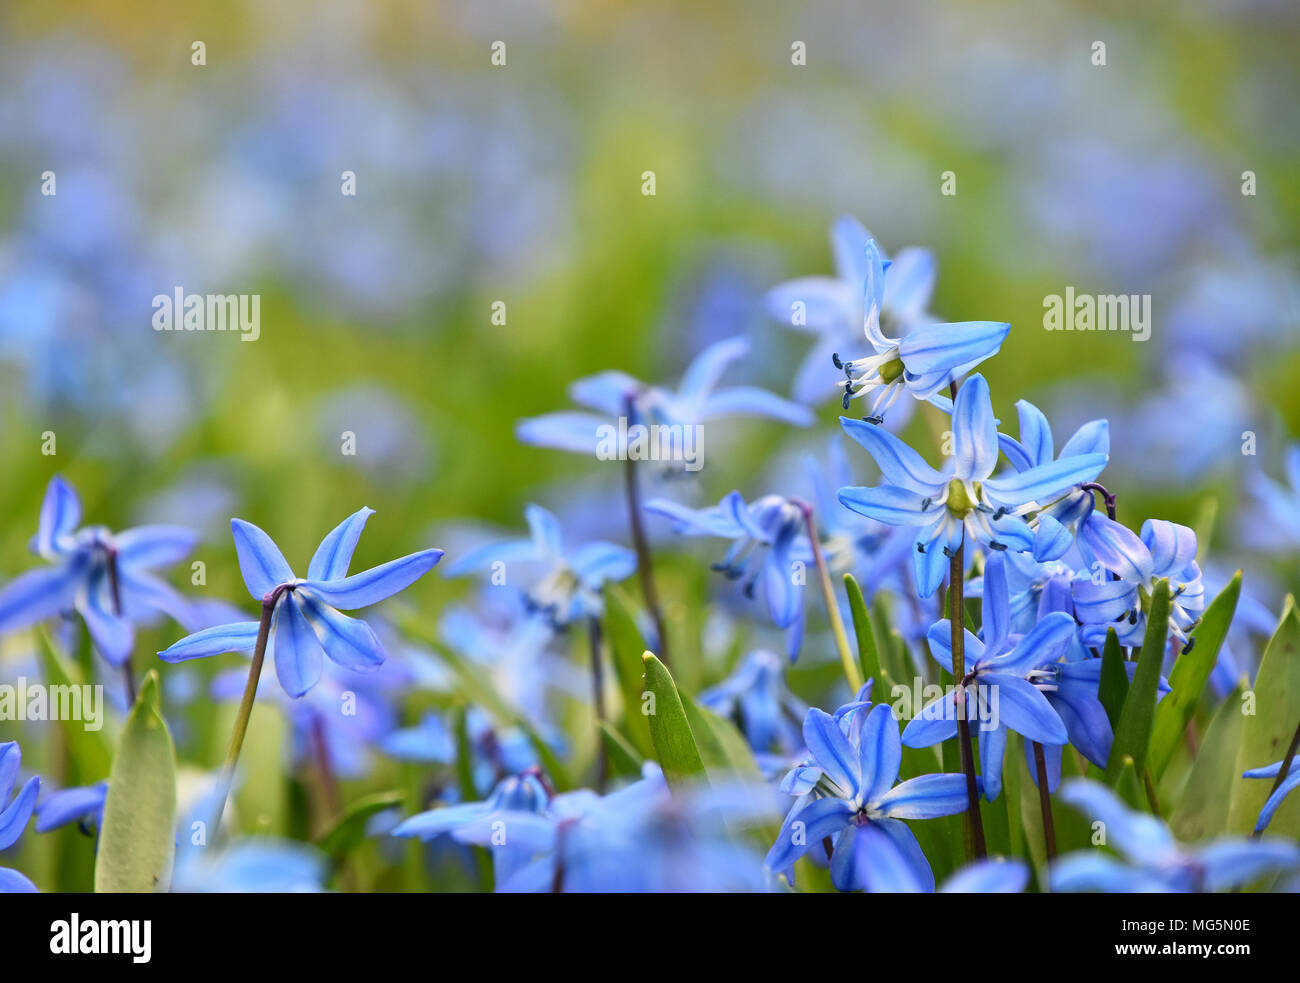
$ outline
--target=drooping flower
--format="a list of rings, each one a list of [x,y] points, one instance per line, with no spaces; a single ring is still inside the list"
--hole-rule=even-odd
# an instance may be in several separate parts
[[[322,653],[343,668],[361,671],[374,669],[385,660],[384,648],[368,623],[340,614],[339,608],[351,610],[372,605],[405,589],[430,570],[443,556],[441,549],[424,550],[349,576],[347,572],[360,535],[373,510],[363,507],[326,535],[310,561],[307,578],[297,578],[273,540],[261,529],[241,519],[233,519],[231,525],[242,576],[251,596],[272,609],[268,644],[280,683],[289,696],[301,697],[320,680],[323,669]],[[159,653],[161,659],[173,663],[231,652],[252,650],[256,645],[259,623],[254,621],[223,625],[196,632]]]
[[[537,505],[528,505],[524,510],[531,537],[489,543],[463,554],[447,567],[446,576],[456,576],[480,569],[505,569],[517,565],[532,573],[530,586],[524,592],[526,603],[555,628],[588,617],[599,617],[603,610],[602,591],[604,584],[624,580],[636,571],[636,555],[631,549],[609,542],[593,541],[566,552],[560,521],[549,511]]]
[[[960,774],[927,774],[896,784],[902,758],[902,746],[891,706],[877,705],[862,717],[860,731],[850,727],[850,717],[835,718],[818,709],[810,708],[804,722],[803,734],[819,776],[814,787],[795,801],[765,861],[767,867],[793,881],[793,863],[811,849],[822,849],[827,837],[834,842],[829,864],[832,881],[839,890],[896,891],[901,877],[916,881],[922,891],[933,891],[935,884],[932,871],[911,830],[902,820],[935,818],[959,813],[968,807],[966,777]]]
[[[1277,810],[1285,799],[1296,787],[1300,786],[1300,766],[1293,760],[1285,778],[1269,796],[1261,810],[1255,828],[1256,833],[1262,833],[1271,822]],[[1243,772],[1243,777],[1253,779],[1276,779],[1281,771],[1285,758],[1270,765]]]
[[[889,524],[916,528],[914,564],[919,591],[924,598],[934,593],[948,569],[948,560],[965,541],[977,542],[992,550],[1033,551],[1036,535],[1024,518],[1077,483],[1094,479],[1106,465],[1106,454],[1091,453],[1065,457],[1018,472],[992,478],[999,452],[996,424],[986,382],[979,374],[970,377],[960,389],[953,409],[953,455],[942,473],[929,465],[907,444],[878,426],[841,417],[845,431],[872,454],[885,480],[879,487],[849,487],[840,489],[839,499],[847,508]]]
[[[25,830],[35,808],[40,784],[39,778],[34,776],[27,781],[11,800],[21,763],[21,750],[16,742],[0,743],[0,851],[6,850],[15,844]],[[26,876],[13,869],[0,867],[0,893],[35,893],[38,889]]]
[[[572,401],[597,412],[561,411],[519,421],[515,434],[523,443],[591,455],[601,452],[604,435],[621,432],[610,421],[625,417],[627,427],[659,425],[663,439],[679,442],[671,445],[679,453],[685,450],[679,443],[686,438],[683,428],[698,426],[715,419],[736,416],[755,416],[779,420],[798,426],[810,426],[814,417],[809,409],[751,385],[718,388],[718,382],[729,365],[749,353],[750,345],[744,338],[736,337],[715,343],[699,354],[686,370],[676,390],[648,385],[620,371],[608,371],[576,381],[569,389]],[[618,447],[608,449],[628,456],[629,448],[620,437]]]
[[[1074,619],[1062,611],[1047,613],[1025,634],[1011,633],[1005,558],[996,552],[989,557],[984,576],[982,639],[963,628],[967,674],[960,682],[966,689],[966,712],[977,729],[985,794],[991,802],[999,796],[1008,728],[1042,745],[1063,745],[1069,740],[1065,725],[1038,685],[1055,685],[1055,670],[1043,668],[1059,659],[1075,632]],[[909,747],[929,747],[958,734],[958,712],[955,689],[922,708],[906,726],[901,740]],[[952,673],[951,622],[947,619],[936,622],[929,632],[930,649],[934,659]]]
[[[31,544],[33,552],[53,565],[23,573],[0,590],[0,634],[19,630],[48,618],[74,610],[81,615],[99,653],[113,666],[121,666],[130,655],[134,642],[134,625],[164,613],[190,629],[195,619],[181,595],[151,572],[154,567],[170,565],[188,555],[199,538],[190,529],[169,525],[146,525],[115,534],[103,526],[80,526],[83,508],[74,489],[58,474],[48,484],[42,504],[38,531]]]
[[[1049,872],[1052,891],[1100,891],[1119,893],[1214,892],[1238,887],[1267,874],[1296,867],[1300,862],[1300,846],[1284,840],[1226,836],[1191,847],[1177,843],[1165,824],[1156,817],[1129,809],[1108,787],[1088,779],[1075,778],[1062,783],[1059,798],[1076,809],[1090,821],[1104,824],[1107,845],[1120,853],[1120,858],[1098,849],[1075,852],[1054,861]]]
[[[775,751],[793,754],[801,745],[799,724],[808,707],[786,687],[784,664],[780,656],[759,648],[742,659],[730,676],[718,684],[700,693],[698,699],[701,704],[719,715],[736,723],[755,752],[760,755]]]
[[[795,400],[815,406],[835,392],[836,372],[831,359],[842,355],[841,363],[866,355],[867,343],[863,329],[867,319],[866,286],[873,276],[872,255],[879,257],[881,269],[878,319],[884,329],[897,338],[931,321],[927,310],[935,279],[935,261],[930,251],[918,248],[904,248],[891,260],[884,256],[867,230],[852,216],[842,216],[830,228],[835,276],[803,276],[775,286],[764,298],[770,316],[817,339],[797,372],[793,392]]]
[[[675,531],[681,535],[724,538],[734,541],[723,561],[714,565],[714,569],[733,580],[743,580],[745,594],[751,598],[760,580],[772,622],[787,633],[787,651],[793,661],[801,648],[804,626],[804,578],[795,575],[795,563],[802,563],[805,569],[813,560],[803,508],[780,495],[766,495],[747,504],[738,491],[732,491],[716,506],[705,509],[693,509],[666,499],[652,499],[645,504],[646,511],[666,516],[673,521]],[[758,569],[754,569],[756,554],[765,554]]]

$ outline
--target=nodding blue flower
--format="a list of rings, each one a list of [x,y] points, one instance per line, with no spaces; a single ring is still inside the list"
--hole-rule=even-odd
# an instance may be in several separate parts
[[[31,777],[11,800],[21,764],[21,749],[16,742],[0,743],[0,851],[4,851],[16,843],[24,831],[36,806],[40,783],[38,777]],[[37,888],[27,877],[16,870],[0,867],[0,893],[36,893]]]
[[[446,570],[446,576],[456,576],[485,568],[503,572],[515,563],[533,575],[524,596],[529,607],[557,628],[588,617],[598,617],[603,611],[602,591],[605,584],[626,579],[636,571],[636,554],[628,548],[604,541],[590,542],[566,552],[560,521],[549,511],[537,505],[528,505],[524,512],[530,534],[529,538],[488,543],[459,556]]]
[[[1197,542],[1193,529],[1165,520],[1147,520],[1142,527],[1140,538],[1124,525],[1094,512],[1081,523],[1078,539],[1079,550],[1093,575],[1076,579],[1073,589],[1078,616],[1085,625],[1084,635],[1089,644],[1098,645],[1104,642],[1106,627],[1115,626],[1121,645],[1141,645],[1146,626],[1146,612],[1156,580],[1166,578],[1170,581],[1171,601],[1169,624],[1171,636],[1188,645],[1188,635],[1205,609],[1205,591],[1200,568],[1196,562]],[[1108,580],[1102,573],[1114,576]]]
[[[89,833],[92,827],[96,830],[102,828],[103,812],[108,790],[108,782],[104,780],[89,786],[68,788],[51,793],[38,806],[36,812],[36,830],[41,834],[74,822],[78,823],[83,832]]]
[[[1036,530],[1035,559],[1045,561],[1059,559],[1073,543],[1072,531],[1094,508],[1094,494],[1076,484],[1055,501],[1045,504],[1034,520]],[[1056,456],[1051,426],[1044,414],[1026,399],[1016,402],[1019,419],[1019,440],[1000,433],[998,437],[1001,450],[1016,470],[1021,472],[1052,463]],[[1096,419],[1082,425],[1063,446],[1059,455],[1062,459],[1084,454],[1099,453],[1109,456],[1109,432],[1107,419]]]
[[[1075,632],[1074,618],[1060,610],[1046,614],[1026,634],[1012,634],[1005,559],[997,553],[989,556],[984,576],[982,640],[964,628],[967,675],[958,682],[966,689],[966,712],[979,732],[979,747],[985,795],[991,802],[999,795],[1008,728],[1032,741],[1045,745],[1064,745],[1068,739],[1066,726],[1042,690],[1056,685],[1057,673],[1050,665],[1062,656]],[[958,734],[958,710],[955,690],[925,705],[906,726],[901,740],[909,747],[928,747]],[[952,673],[951,622],[945,619],[935,623],[929,633],[930,650],[935,660]]]
[[[1261,810],[1255,828],[1255,833],[1262,833],[1267,827],[1283,801],[1300,783],[1300,767],[1294,759],[1285,777],[1275,790],[1270,795]],[[1277,779],[1285,759],[1266,766],[1249,770],[1243,773],[1243,777],[1253,779]]]
[[[969,863],[952,874],[939,888],[939,893],[980,894],[1010,893],[1015,894],[1023,892],[1029,880],[1030,870],[1026,864],[1018,860],[1007,858],[990,858]]]
[[[374,510],[362,508],[341,523],[324,538],[310,561],[307,579],[297,578],[277,546],[263,530],[241,519],[232,519],[231,526],[242,575],[251,596],[273,610],[268,644],[281,686],[292,698],[304,695],[320,680],[323,670],[322,653],[344,669],[371,671],[384,662],[386,652],[367,622],[345,616],[338,610],[368,607],[404,590],[436,565],[444,551],[430,548],[349,576],[348,568],[365,523]],[[254,621],[222,625],[193,633],[158,654],[166,662],[173,663],[231,652],[254,650],[260,624]]]
[[[717,714],[736,723],[755,752],[762,754],[774,751],[790,755],[802,747],[800,724],[808,708],[786,685],[784,661],[774,653],[760,649],[746,655],[727,679],[699,694],[699,702]]]
[[[805,513],[800,505],[779,495],[769,494],[747,504],[738,491],[732,491],[716,506],[704,509],[693,509],[666,499],[653,499],[645,503],[645,510],[672,519],[676,533],[689,536],[707,536],[730,539],[733,543],[722,562],[714,564],[713,569],[733,580],[743,580],[745,595],[752,598],[761,580],[771,620],[779,628],[787,632],[787,653],[793,661],[801,648],[804,629],[804,578],[796,576],[796,562],[807,567],[814,559],[806,531]],[[760,552],[765,554],[758,569],[753,569],[755,558]]]
[[[99,653],[113,666],[125,664],[134,644],[134,625],[164,613],[188,628],[194,627],[186,601],[170,586],[150,573],[153,568],[177,562],[191,552],[199,537],[189,529],[168,525],[147,525],[115,534],[103,526],[79,527],[83,512],[76,491],[57,474],[48,484],[41,508],[38,531],[31,544],[33,552],[53,565],[21,574],[0,591],[0,634],[19,630],[56,615],[75,610],[81,615]]]
[[[847,508],[891,525],[916,528],[914,569],[920,594],[928,598],[941,583],[949,567],[948,560],[967,538],[992,550],[1033,551],[1036,536],[1024,517],[1072,486],[1096,478],[1107,463],[1105,453],[1080,454],[993,478],[1000,448],[987,383],[979,374],[969,377],[958,393],[953,410],[953,455],[943,472],[934,469],[903,441],[877,426],[841,417],[844,430],[873,456],[885,481],[879,487],[846,487],[839,490],[839,499]]]
[[[843,215],[831,226],[831,238],[835,276],[806,276],[782,283],[768,292],[763,302],[772,318],[817,338],[796,375],[793,392],[795,400],[813,405],[823,402],[835,389],[836,373],[831,360],[842,355],[841,362],[867,354],[864,328],[869,312],[866,301],[868,295],[878,304],[878,322],[894,337],[903,336],[932,320],[927,311],[935,280],[935,261],[928,249],[904,248],[890,262],[866,229],[854,218]],[[880,276],[876,276],[874,262],[880,263]]]
[[[935,818],[959,813],[968,807],[966,777],[959,774],[928,774],[896,784],[902,758],[902,746],[892,708],[882,704],[869,709],[860,706],[838,720],[816,708],[808,710],[802,731],[818,775],[815,785],[798,799],[787,816],[764,864],[793,883],[793,864],[810,849],[823,850],[826,839],[831,839],[830,875],[838,890],[898,891],[908,884],[915,890],[934,891],[933,872],[910,829],[902,820]]]
[[[1284,463],[1286,483],[1279,482],[1260,472],[1253,472],[1249,479],[1249,488],[1256,507],[1242,524],[1245,541],[1253,548],[1273,552],[1300,549],[1300,444],[1292,444],[1286,449]]]
[[[179,852],[172,878],[172,890],[181,893],[279,894],[319,893],[324,891],[330,868],[328,856],[308,844],[266,836],[246,837],[220,849],[192,849]]]
[[[609,432],[610,418],[625,418],[628,425],[659,426],[670,441],[686,440],[683,428],[697,426],[715,419],[737,416],[754,416],[773,419],[799,426],[808,426],[814,421],[810,409],[753,386],[717,387],[728,365],[750,353],[750,343],[739,336],[716,343],[702,351],[687,368],[676,390],[648,385],[621,371],[608,371],[573,382],[569,392],[572,401],[597,412],[562,411],[519,421],[515,434],[523,443],[585,454],[599,454],[602,449],[602,435]],[[629,455],[629,446],[614,447],[620,457]]]
[[[1078,777],[1062,783],[1059,798],[1076,809],[1091,822],[1104,823],[1107,846],[1114,849],[1121,857],[1096,849],[1076,852],[1057,859],[1050,868],[1050,890],[1059,892],[1090,891],[1125,893],[1213,892],[1235,888],[1268,874],[1293,868],[1300,863],[1300,847],[1289,841],[1226,836],[1192,847],[1178,844],[1165,824],[1156,817],[1129,809],[1106,785]]]

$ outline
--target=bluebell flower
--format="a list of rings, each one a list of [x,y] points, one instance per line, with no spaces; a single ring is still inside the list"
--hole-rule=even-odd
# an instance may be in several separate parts
[[[1039,687],[1055,682],[1055,670],[1043,668],[1059,659],[1076,629],[1073,617],[1061,611],[1047,613],[1025,635],[1011,632],[1005,558],[996,552],[989,557],[984,576],[982,640],[964,628],[967,675],[960,682],[966,693],[966,713],[979,727],[979,745],[984,791],[990,802],[1000,794],[1003,762],[1008,730],[1015,730],[1028,740],[1045,745],[1063,745],[1069,740],[1065,724]],[[959,728],[955,690],[925,705],[906,726],[901,740],[909,747],[928,747],[955,736]],[[951,624],[946,618],[933,625],[928,636],[934,659],[952,673]]]
[[[1293,760],[1285,778],[1270,795],[1261,810],[1255,828],[1255,833],[1262,833],[1268,826],[1283,801],[1300,783],[1300,766]],[[1243,777],[1253,779],[1270,779],[1275,780],[1281,771],[1285,759],[1266,766],[1249,770],[1243,773]]]
[[[113,666],[124,665],[134,645],[134,624],[164,613],[188,628],[192,621],[186,602],[172,587],[153,575],[151,569],[179,561],[191,551],[198,540],[194,532],[174,525],[146,525],[115,534],[101,526],[80,527],[83,510],[75,490],[57,474],[48,484],[41,509],[38,531],[31,544],[33,552],[52,565],[22,574],[0,591],[0,634],[19,630],[50,617],[75,610],[81,615],[100,654]]]
[[[648,385],[623,372],[608,371],[573,382],[569,392],[572,401],[597,412],[562,411],[519,421],[515,432],[522,443],[593,455],[597,454],[612,419],[626,418],[628,427],[657,425],[668,429],[661,432],[681,440],[682,428],[697,426],[714,419],[737,416],[755,416],[778,420],[798,426],[808,426],[814,421],[810,409],[753,386],[717,387],[728,365],[748,354],[751,345],[744,338],[737,337],[715,343],[699,354],[686,370],[676,390]],[[613,449],[626,456],[630,448],[622,446]]]
[[[902,820],[935,818],[959,813],[968,807],[966,780],[961,774],[929,774],[896,784],[903,750],[892,708],[879,704],[866,713],[855,738],[848,726],[818,708],[809,709],[802,728],[805,740],[820,775],[815,786],[794,803],[765,861],[767,867],[793,881],[793,863],[811,849],[821,850],[827,837],[834,843],[829,866],[833,883],[840,890],[897,891],[900,881],[909,880],[925,891],[933,891],[935,884],[932,871],[911,830]]]
[[[835,276],[806,276],[782,283],[768,292],[764,301],[770,315],[785,324],[814,335],[817,339],[796,374],[793,398],[807,404],[818,404],[835,391],[836,374],[831,359],[842,354],[841,362],[866,355],[867,285],[872,283],[871,299],[878,304],[879,323],[894,337],[902,336],[932,320],[927,311],[935,280],[935,262],[931,251],[917,248],[902,249],[892,261],[885,257],[868,231],[853,217],[843,215],[832,225],[831,236]],[[880,264],[881,277],[873,281],[875,260]]]
[[[813,562],[813,553],[807,537],[804,511],[798,504],[778,495],[767,495],[747,504],[738,491],[732,491],[716,506],[704,509],[693,509],[666,499],[656,498],[645,503],[645,510],[671,518],[677,533],[689,536],[707,536],[728,539],[734,541],[722,562],[714,564],[714,569],[732,580],[743,580],[745,595],[751,597],[761,581],[772,623],[787,633],[787,653],[793,661],[802,645],[804,626],[804,579],[795,575],[797,562],[805,568]],[[760,566],[756,561],[757,554],[763,554]]]
[[[377,636],[367,623],[341,614],[338,608],[355,609],[370,606],[405,589],[431,569],[444,555],[440,549],[427,549],[350,576],[347,571],[360,535],[373,510],[363,507],[326,535],[310,561],[307,579],[296,578],[277,546],[263,530],[243,520],[233,519],[231,525],[242,576],[252,598],[273,608],[269,643],[280,685],[292,697],[301,697],[320,680],[323,669],[322,652],[342,668],[363,671],[373,670],[383,663],[386,654]],[[251,651],[256,645],[259,623],[254,621],[223,625],[193,633],[158,654],[164,661],[173,663],[231,652]]]
[[[720,683],[700,693],[698,699],[701,704],[719,715],[736,723],[755,752],[761,754],[773,751],[792,753],[802,747],[800,725],[808,707],[786,687],[783,660],[774,653],[760,649],[747,654],[728,677]]]
[[[605,584],[626,579],[636,571],[636,554],[628,548],[604,541],[592,541],[567,552],[558,518],[538,505],[527,505],[525,515],[530,534],[529,538],[489,543],[465,553],[447,567],[446,576],[456,576],[501,564],[500,570],[507,571],[515,564],[534,574],[524,596],[528,605],[556,627],[589,617],[599,617],[603,610],[602,591]]]
[[[31,777],[11,799],[21,764],[21,750],[16,742],[0,743],[0,852],[8,849],[16,843],[24,831],[33,813],[39,791],[39,777]],[[28,878],[16,870],[0,866],[0,893],[35,893],[38,889]]]
[[[76,821],[85,832],[92,827],[97,830],[102,828],[103,811],[108,790],[108,782],[104,780],[89,786],[68,788],[51,793],[38,806],[36,812],[36,830],[40,833],[47,832]]]
[[[877,426],[841,417],[844,430],[870,452],[881,470],[885,483],[877,487],[840,488],[839,499],[847,508],[892,525],[916,528],[914,565],[918,587],[923,598],[932,595],[949,569],[948,559],[966,539],[994,550],[1032,551],[1036,537],[1024,516],[1055,500],[1061,493],[1080,482],[1095,479],[1107,463],[1105,453],[1080,454],[993,478],[1000,448],[987,383],[979,374],[970,377],[958,392],[953,411],[953,456],[943,472],[935,470],[904,442]]]
[[[1102,822],[1107,845],[1119,853],[1119,857],[1098,849],[1076,852],[1057,859],[1050,868],[1050,890],[1061,892],[1084,891],[1163,893],[1228,891],[1268,874],[1293,868],[1300,863],[1300,846],[1283,840],[1225,836],[1190,848],[1177,842],[1161,819],[1131,810],[1107,787],[1095,781],[1075,778],[1062,783],[1059,798],[1079,811],[1089,822]]]

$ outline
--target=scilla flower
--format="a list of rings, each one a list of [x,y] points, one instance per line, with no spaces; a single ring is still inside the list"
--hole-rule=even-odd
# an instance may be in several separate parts
[[[6,850],[16,842],[25,830],[35,807],[39,789],[39,778],[33,777],[27,781],[11,801],[10,796],[16,783],[21,762],[21,750],[16,742],[0,743],[0,851]],[[35,893],[37,889],[29,879],[16,870],[0,867],[0,893]]]
[[[943,472],[934,469],[903,441],[875,425],[841,417],[845,431],[872,454],[885,480],[880,487],[846,487],[839,490],[839,501],[854,511],[892,525],[916,527],[914,564],[919,592],[925,598],[934,593],[948,569],[948,559],[967,538],[994,550],[1011,549],[1022,552],[1034,550],[1035,534],[1023,517],[1079,482],[1095,479],[1107,462],[1106,454],[1094,452],[1067,457],[994,478],[999,452],[998,436],[987,384],[981,375],[970,376],[958,393],[953,412],[953,456]]]
[[[1258,817],[1255,833],[1262,833],[1267,827],[1285,798],[1300,785],[1300,763],[1293,759],[1285,778],[1269,796]],[[1277,779],[1285,760],[1263,767],[1249,770],[1243,773],[1243,777],[1253,779]]]
[[[307,578],[297,578],[276,545],[261,528],[240,519],[232,519],[232,530],[241,571],[251,597],[263,603],[263,618],[271,617],[269,640],[279,681],[287,694],[300,698],[320,680],[323,669],[322,653],[344,668],[364,671],[379,666],[386,657],[382,646],[369,624],[340,614],[339,607],[350,610],[370,606],[403,590],[430,570],[442,558],[443,550],[427,549],[350,576],[346,573],[363,527],[373,510],[362,507],[325,537],[310,561]],[[258,641],[259,622],[241,622],[202,630],[183,639],[158,654],[165,661],[173,663],[230,652],[253,650]]]

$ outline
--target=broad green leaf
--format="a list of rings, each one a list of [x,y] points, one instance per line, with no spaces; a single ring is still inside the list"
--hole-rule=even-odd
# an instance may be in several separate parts
[[[1170,607],[1169,580],[1161,579],[1155,585],[1147,615],[1147,627],[1137,666],[1116,727],[1114,740],[1106,771],[1106,781],[1113,787],[1120,777],[1125,756],[1133,759],[1135,773],[1140,776],[1145,769],[1162,665],[1168,633],[1168,622]]]
[[[648,722],[656,757],[670,786],[678,787],[705,778],[705,767],[678,691],[669,671],[653,653],[647,651],[642,655],[645,672],[645,691],[653,697],[653,703],[647,707]]]
[[[746,740],[731,722],[720,717],[688,696],[679,692],[680,698],[706,770],[710,775],[725,772],[748,778],[759,779],[761,774],[753,754]]]
[[[366,839],[366,826],[371,817],[387,809],[400,807],[406,801],[406,793],[400,789],[366,795],[348,806],[331,827],[318,841],[318,845],[323,852],[336,859],[345,857]]]
[[[174,745],[159,708],[160,686],[156,671],[148,672],[121,732],[112,766],[95,871],[96,893],[130,893],[161,892],[168,890],[175,851],[177,795]]]
[[[888,674],[883,671],[873,628],[864,597],[858,582],[851,573],[845,573],[843,578],[849,603],[858,650],[859,662],[864,679],[874,680],[873,693],[878,701],[889,688]]]
[[[1124,657],[1114,628],[1108,628],[1102,655],[1102,661],[1098,696],[1111,724],[1112,731],[1117,727],[1130,684]]]
[[[1300,719],[1300,617],[1293,597],[1288,596],[1280,623],[1264,652],[1253,688],[1255,712],[1244,718],[1233,782],[1227,827],[1229,832],[1247,833],[1252,831],[1272,785],[1271,780],[1241,778],[1243,771],[1277,762],[1283,758]],[[1291,795],[1278,809],[1268,829],[1270,833],[1300,838],[1300,796]]]
[[[1178,741],[1194,715],[1202,693],[1212,671],[1227,633],[1240,596],[1242,574],[1239,569],[1228,584],[1210,604],[1190,637],[1193,644],[1191,649],[1176,660],[1169,678],[1171,690],[1159,703],[1156,709],[1147,768],[1157,779],[1163,772],[1173,754]]]
[[[1226,832],[1231,793],[1236,774],[1237,756],[1245,717],[1242,712],[1241,691],[1237,689],[1227,697],[1217,710],[1205,732],[1170,820],[1171,828],[1178,839],[1194,843]]]
[[[625,777],[640,778],[642,759],[636,749],[607,721],[601,721],[599,725],[607,754],[607,759],[612,773]]]
[[[628,739],[642,758],[652,755],[653,751],[647,717],[641,713],[640,703],[644,670],[641,657],[645,649],[645,643],[623,592],[615,588],[608,588],[605,593],[605,608],[604,631],[609,643],[612,664],[622,698],[624,719],[623,729]]]

